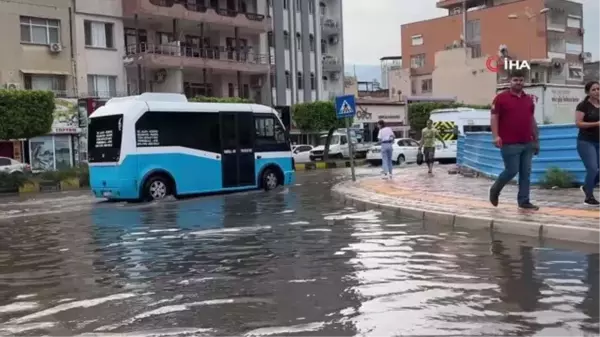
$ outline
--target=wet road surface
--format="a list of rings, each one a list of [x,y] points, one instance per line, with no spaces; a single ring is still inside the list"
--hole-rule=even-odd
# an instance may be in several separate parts
[[[0,335],[169,336],[238,335],[347,336],[440,335],[598,335],[598,249],[567,250],[533,245],[514,236],[492,241],[485,233],[452,232],[408,219],[398,219],[374,211],[362,212],[333,202],[329,191],[332,183],[342,178],[347,169],[298,173],[298,185],[269,193],[253,192],[150,204],[98,203],[84,192],[46,196],[31,200],[7,199],[0,202],[0,224]],[[378,171],[365,169],[359,174],[372,174]]]

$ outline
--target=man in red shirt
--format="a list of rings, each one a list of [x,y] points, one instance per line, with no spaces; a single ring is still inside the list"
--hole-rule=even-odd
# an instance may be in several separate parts
[[[510,75],[511,81],[510,89],[498,94],[493,101],[491,115],[491,126],[494,145],[500,149],[505,168],[490,189],[489,194],[489,199],[492,204],[497,207],[500,193],[506,184],[519,174],[518,181],[519,188],[517,197],[518,205],[521,209],[536,210],[540,208],[530,203],[530,175],[533,155],[537,155],[539,151],[538,130],[534,115],[535,105],[531,97],[523,91],[524,74],[523,70],[513,70]]]

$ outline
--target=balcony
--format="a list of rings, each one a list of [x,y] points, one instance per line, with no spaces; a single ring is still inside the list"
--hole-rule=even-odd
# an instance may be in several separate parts
[[[123,16],[131,18],[137,14],[140,18],[161,17],[199,22],[221,26],[238,27],[258,33],[264,33],[270,31],[272,22],[270,18],[262,14],[246,12],[240,12],[235,10],[224,8],[209,8],[203,5],[197,4],[191,4],[184,0],[123,0]]]
[[[340,27],[339,23],[332,19],[325,19],[322,23],[321,25],[322,31],[325,35],[335,35],[340,34]]]
[[[436,6],[438,8],[446,9],[450,9],[458,7],[462,8],[464,0],[441,0],[437,1]],[[485,5],[485,4],[490,2],[491,1],[481,0],[467,0],[466,3],[466,7],[469,8]]]
[[[324,55],[323,58],[322,63],[323,71],[330,72],[341,72],[342,70],[342,65],[338,58],[328,55]]]
[[[264,74],[269,72],[271,65],[268,54],[260,54],[242,50],[238,52],[224,46],[216,46],[208,48],[203,48],[184,46],[178,43],[157,45],[151,44],[132,45],[127,48],[127,55],[124,60],[125,66],[136,65],[141,65],[152,69],[167,68],[213,69],[223,73],[234,73],[238,71],[251,74]]]

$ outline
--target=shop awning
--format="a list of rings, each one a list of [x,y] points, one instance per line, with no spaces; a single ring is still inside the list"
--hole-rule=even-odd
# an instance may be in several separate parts
[[[21,72],[25,74],[29,74],[46,75],[58,75],[71,76],[70,72],[66,71],[45,70],[26,69],[20,69]]]

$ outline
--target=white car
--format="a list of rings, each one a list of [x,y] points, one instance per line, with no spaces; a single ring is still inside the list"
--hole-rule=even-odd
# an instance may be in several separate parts
[[[393,150],[392,159],[395,164],[410,163],[416,162],[418,151],[419,146],[418,142],[412,139],[408,138],[402,138],[400,139],[396,139],[393,144]],[[367,162],[373,165],[381,165],[382,161],[381,152],[381,145],[377,145],[371,147],[367,153],[366,158]]]
[[[304,144],[299,144],[301,145],[296,145],[292,146],[292,150],[293,156],[295,163],[306,163],[311,161],[310,158],[310,152],[313,148],[313,146]]]
[[[0,157],[0,172],[12,174],[13,173],[21,173],[30,172],[31,170],[29,165],[27,164],[20,163],[19,161],[9,158],[5,157]]]

